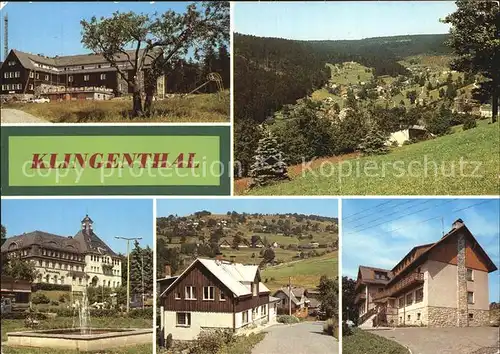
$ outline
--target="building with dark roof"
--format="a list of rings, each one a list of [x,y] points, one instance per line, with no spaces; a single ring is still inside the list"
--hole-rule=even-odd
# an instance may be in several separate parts
[[[489,297],[488,274],[498,269],[462,221],[459,219],[453,223],[451,230],[440,239],[433,243],[415,246],[391,270],[364,266],[359,266],[356,288],[355,302],[359,310],[358,325],[363,327],[382,326],[420,325],[436,327],[459,327],[488,325],[489,319]]]
[[[0,94],[7,95],[40,96],[59,95],[61,99],[67,99],[64,95],[71,95],[71,98],[88,98],[85,92],[94,92],[100,96],[92,96],[97,99],[113,95],[118,96],[133,92],[126,81],[118,72],[102,55],[90,54],[48,57],[40,54],[28,53],[12,49],[0,68],[1,86]],[[132,65],[136,55],[135,50],[130,50],[115,56],[119,68],[128,74],[128,78],[133,74]],[[152,61],[152,56],[147,56],[145,60],[144,69],[148,68]],[[140,79],[142,83],[142,75]]]
[[[81,222],[81,229],[73,236],[61,236],[37,230],[8,238],[1,248],[2,256],[13,257],[19,257],[33,263],[38,273],[37,278],[33,283],[44,283],[66,285],[71,286],[73,291],[81,291],[86,286],[94,286],[119,287],[121,283],[121,258],[101,239],[93,232],[93,222],[88,215]]]

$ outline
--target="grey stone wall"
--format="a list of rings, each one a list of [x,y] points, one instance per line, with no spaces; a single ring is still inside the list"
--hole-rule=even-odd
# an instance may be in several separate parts
[[[462,232],[457,239],[457,282],[458,280],[457,289],[457,327],[464,327],[468,326],[468,314],[467,291],[467,280],[466,276],[465,255],[466,245],[465,236]]]
[[[457,327],[457,308],[440,307],[436,307],[430,306],[427,308],[428,324],[429,327]]]
[[[490,321],[489,317],[490,315],[488,310],[481,310],[469,309],[468,314],[468,325],[471,326],[485,326],[489,325],[489,321]],[[471,320],[469,315],[470,313],[473,317]]]

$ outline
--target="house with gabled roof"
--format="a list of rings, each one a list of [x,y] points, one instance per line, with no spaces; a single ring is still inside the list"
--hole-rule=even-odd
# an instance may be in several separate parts
[[[41,283],[57,284],[68,287],[73,291],[79,292],[83,290],[85,286],[101,286],[115,288],[121,285],[121,258],[94,232],[92,220],[87,214],[81,222],[81,229],[73,236],[63,236],[37,230],[8,238],[1,247],[2,257],[19,257],[33,263],[38,277],[34,280],[34,284]]]
[[[496,266],[460,218],[453,223],[451,230],[436,242],[415,246],[391,269],[383,269],[363,266],[359,266],[356,288],[355,302],[359,310],[358,324],[362,327],[419,325],[435,327],[454,327],[481,326],[489,324],[489,297],[488,274],[497,270]]]
[[[278,314],[288,314],[290,307],[290,300],[291,302],[291,314],[300,317],[307,317],[310,300],[307,296],[307,289],[299,287],[291,287],[291,291],[288,287],[282,287],[273,294],[273,297],[279,298],[280,300],[278,304]]]
[[[203,330],[222,329],[229,330],[236,334],[244,333],[249,329],[262,327],[276,322],[276,303],[280,300],[270,297],[270,291],[261,281],[259,266],[236,263],[224,260],[218,255],[216,259],[197,258],[179,275],[170,283],[160,295],[161,313],[161,329],[165,339],[170,333],[175,340],[194,340]]]

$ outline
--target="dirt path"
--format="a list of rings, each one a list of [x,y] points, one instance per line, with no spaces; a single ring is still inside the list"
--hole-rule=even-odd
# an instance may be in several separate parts
[[[322,333],[323,327],[322,322],[304,322],[296,325],[279,325],[273,326],[265,330],[267,333],[264,339],[253,348],[252,354],[335,354],[339,352],[339,342],[333,337]]]
[[[326,162],[331,163],[339,163],[345,160],[353,159],[362,155],[358,152],[342,155],[329,157],[325,157],[316,159],[310,163],[309,162],[305,163],[312,168],[319,167],[322,163]],[[243,195],[247,189],[251,178],[245,177],[246,178],[234,179],[234,191],[235,195]],[[288,172],[290,177],[293,178],[301,175],[302,171],[306,168],[303,164],[288,166]]]
[[[48,121],[34,116],[28,113],[15,109],[1,109],[1,123],[48,123]]]

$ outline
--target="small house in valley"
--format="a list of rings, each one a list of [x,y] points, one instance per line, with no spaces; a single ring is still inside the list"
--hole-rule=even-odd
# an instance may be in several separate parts
[[[280,299],[278,306],[278,314],[288,314],[290,309],[290,300],[291,302],[291,314],[300,317],[308,317],[308,309],[310,301],[306,295],[308,291],[304,288],[296,287],[292,287],[290,292],[289,287],[283,287],[277,291],[272,296]]]

